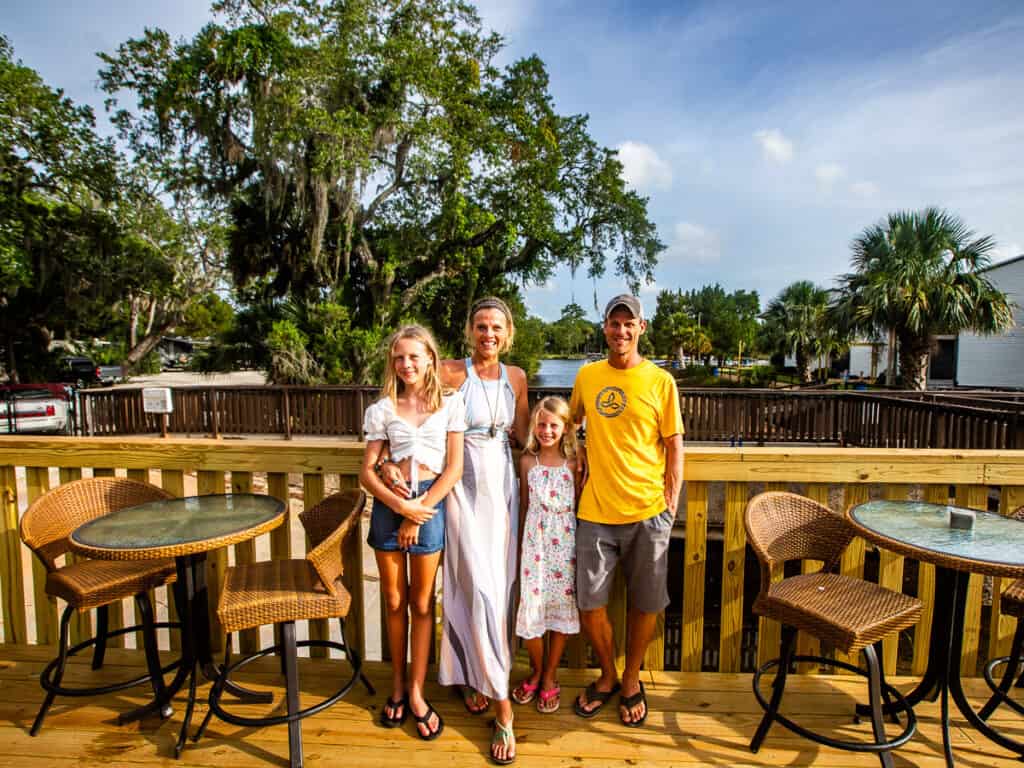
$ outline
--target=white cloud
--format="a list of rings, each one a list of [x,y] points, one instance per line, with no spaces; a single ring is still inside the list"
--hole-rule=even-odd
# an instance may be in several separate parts
[[[754,133],[754,137],[760,145],[765,158],[781,164],[787,163],[793,159],[793,143],[778,130],[771,129],[769,130],[759,130]]]
[[[639,291],[640,294],[650,294],[655,295],[662,289],[656,281],[654,282],[641,284]]]
[[[660,189],[669,189],[672,184],[672,169],[658,154],[652,147],[641,142],[627,141],[618,146],[619,159],[623,166],[623,178],[637,190]]]
[[[879,190],[878,186],[874,183],[869,181],[859,181],[850,185],[850,192],[856,196],[863,199],[871,199],[877,197]]]
[[[845,177],[846,173],[845,169],[841,165],[834,163],[826,163],[816,166],[814,173],[819,184],[824,187],[830,188],[838,181]]]
[[[674,226],[673,237],[667,248],[664,261],[669,262],[697,264],[706,264],[720,261],[721,255],[721,240],[717,232],[689,222],[679,222]]]

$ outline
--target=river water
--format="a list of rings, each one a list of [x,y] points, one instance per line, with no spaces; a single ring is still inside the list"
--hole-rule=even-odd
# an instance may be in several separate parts
[[[531,386],[542,387],[572,387],[578,369],[588,361],[581,359],[559,359],[542,359],[539,371],[535,380],[531,382]]]

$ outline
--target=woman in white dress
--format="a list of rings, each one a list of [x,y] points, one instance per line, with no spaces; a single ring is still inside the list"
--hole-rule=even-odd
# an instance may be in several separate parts
[[[472,306],[465,334],[473,350],[470,358],[441,363],[442,383],[460,390],[467,405],[463,476],[449,495],[444,565],[444,621],[439,664],[439,683],[463,686],[466,708],[475,715],[486,711],[489,698],[495,702],[495,726],[490,758],[503,765],[513,760],[515,753],[509,685],[514,625],[513,604],[517,570],[518,526],[518,480],[511,452],[510,435],[525,442],[529,420],[526,376],[520,367],[502,365],[498,356],[511,348],[514,334],[513,318],[507,305],[498,298],[483,298]]]

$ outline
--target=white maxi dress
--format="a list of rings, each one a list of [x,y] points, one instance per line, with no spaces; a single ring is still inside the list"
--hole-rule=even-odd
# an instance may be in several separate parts
[[[517,570],[518,486],[508,436],[515,415],[515,396],[504,365],[500,365],[500,379],[489,381],[480,380],[468,358],[466,380],[460,389],[466,405],[466,423],[463,476],[446,499],[446,539],[443,570],[443,627],[439,663],[439,682],[443,685],[466,685],[492,699],[509,699],[509,677],[511,672],[514,619],[512,612]]]

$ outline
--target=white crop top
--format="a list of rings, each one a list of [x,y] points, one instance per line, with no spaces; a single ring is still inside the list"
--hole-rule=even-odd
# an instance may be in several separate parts
[[[442,473],[445,463],[448,432],[465,432],[466,426],[464,399],[458,391],[442,398],[442,406],[417,427],[397,415],[393,401],[389,398],[382,398],[368,407],[365,412],[363,432],[365,441],[388,440],[391,459],[399,461],[411,456],[413,460],[411,470],[413,484],[418,480],[417,466],[421,464],[435,474]]]

